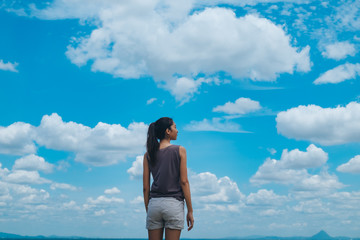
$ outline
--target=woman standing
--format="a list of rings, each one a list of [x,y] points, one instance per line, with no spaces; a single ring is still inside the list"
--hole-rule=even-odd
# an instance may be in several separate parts
[[[147,137],[147,152],[144,156],[143,167],[143,187],[144,201],[147,214],[146,223],[146,227],[148,231],[149,240],[162,240],[165,227],[165,240],[179,240],[181,231],[184,227],[184,200],[185,198],[187,209],[187,214],[186,219],[188,227],[188,231],[192,229],[194,224],[193,211],[191,201],[190,187],[187,175],[187,167],[186,150],[182,146],[169,144],[171,140],[176,140],[178,131],[175,124],[171,118],[163,117],[150,124]],[[150,173],[152,174],[153,182],[150,190]]]

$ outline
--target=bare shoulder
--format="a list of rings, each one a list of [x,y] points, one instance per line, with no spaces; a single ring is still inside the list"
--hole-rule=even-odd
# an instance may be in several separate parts
[[[186,155],[186,150],[183,146],[179,146],[179,151],[180,155]]]

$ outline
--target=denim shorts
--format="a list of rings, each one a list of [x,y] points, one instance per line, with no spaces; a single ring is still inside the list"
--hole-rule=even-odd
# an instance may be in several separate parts
[[[184,201],[180,201],[172,197],[161,197],[159,198],[152,198],[149,200],[147,216],[146,221],[146,228],[149,230],[159,229],[163,228],[176,229],[180,230],[184,228]]]

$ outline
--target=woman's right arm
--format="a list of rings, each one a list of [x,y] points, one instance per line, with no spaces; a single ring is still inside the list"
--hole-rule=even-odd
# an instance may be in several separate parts
[[[180,182],[184,195],[186,203],[187,209],[187,215],[186,219],[188,227],[188,231],[192,229],[194,224],[193,211],[191,200],[190,185],[188,180],[187,171],[187,161],[186,150],[181,145],[179,150],[180,154],[180,159],[181,157],[180,164]]]
[[[150,170],[148,164],[147,157],[147,153],[145,153],[143,163],[143,191],[144,201],[146,212],[148,211],[149,196],[150,192]]]

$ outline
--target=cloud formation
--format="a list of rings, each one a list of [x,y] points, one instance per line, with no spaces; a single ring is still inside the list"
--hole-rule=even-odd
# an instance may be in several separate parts
[[[278,113],[276,120],[278,133],[283,135],[289,138],[293,138],[299,140],[306,140],[316,142],[325,145],[332,145],[343,144],[351,142],[360,142],[360,103],[355,102],[351,102],[344,107],[340,106],[333,108],[323,108],[316,105],[300,106]]]
[[[354,44],[352,44],[348,41],[343,41],[345,42],[338,42],[325,46],[325,51],[321,53],[324,57],[332,59],[339,60],[346,58],[348,56],[353,56],[356,54],[356,50]]]
[[[45,161],[45,159],[39,156],[36,156],[35,154],[32,154],[28,155],[16,160],[14,164],[13,169],[18,169],[32,171],[42,171],[46,173],[51,173],[54,167],[54,165],[49,163]]]
[[[208,208],[217,209],[225,211],[238,211],[241,206],[242,206],[245,199],[245,195],[241,193],[236,183],[227,176],[219,178],[214,174],[209,172],[198,173],[200,174],[193,173],[189,174],[189,180],[191,184],[191,189],[194,201],[197,204],[201,204],[205,209]]]
[[[261,109],[260,103],[257,101],[251,100],[250,98],[246,98],[240,97],[242,98],[239,98],[233,103],[229,101],[223,105],[220,105],[214,108],[213,107],[213,112],[223,112],[227,114],[244,114],[256,111],[260,109]]]
[[[29,124],[20,122],[16,122],[6,127],[0,126],[0,153],[14,155],[22,155],[34,153],[36,152],[36,147],[33,141],[34,137],[34,127]]]
[[[328,159],[328,154],[321,149],[312,144],[306,149],[306,152],[303,152],[298,149],[291,150],[290,153],[286,148],[283,152],[280,160],[277,160],[269,158],[260,166],[255,175],[250,178],[250,182],[259,185],[271,183],[275,183],[287,185],[292,185],[294,191],[316,191],[319,193],[323,192],[327,193],[345,186],[339,182],[336,175],[331,175],[324,169],[318,174],[310,175],[307,170],[309,168],[317,168],[323,166]]]
[[[347,163],[341,164],[341,165],[337,167],[337,171],[341,172],[352,173],[359,174],[360,172],[360,155],[358,155],[350,159]]]
[[[77,18],[92,23],[96,23],[96,28],[89,35],[77,37],[68,47],[66,54],[73,64],[83,66],[90,62],[92,71],[99,71],[123,78],[139,78],[143,76],[152,76],[159,85],[167,89],[181,102],[187,102],[197,90],[202,83],[208,83],[197,76],[202,74],[208,77],[215,75],[220,71],[226,72],[232,75],[234,79],[248,78],[254,81],[274,81],[282,73],[291,73],[295,71],[308,72],[311,66],[308,46],[301,49],[290,45],[290,37],[283,28],[264,18],[253,15],[237,17],[231,9],[216,7],[211,7],[191,12],[197,6],[193,1],[187,1],[177,5],[171,1],[163,1],[153,0],[145,2],[141,1],[124,2],[114,1],[99,2],[95,1],[88,1],[85,5],[78,1],[57,0],[41,10],[33,6],[32,13],[36,17],[44,19],[58,19]]]
[[[93,128],[74,122],[64,122],[60,116],[55,113],[48,115],[44,115],[39,126],[36,127],[26,123],[18,122],[6,127],[0,127],[0,152],[7,154],[22,155],[36,152],[35,142],[40,146],[44,146],[49,149],[74,152],[76,161],[96,166],[102,166],[114,164],[120,161],[124,161],[126,157],[135,155],[143,152],[143,144],[146,140],[147,125],[143,123],[130,123],[127,129],[119,124],[108,124],[100,122]],[[46,164],[37,158],[31,155],[27,160],[19,160],[16,167],[22,166],[24,168],[27,162],[32,161],[38,165],[38,167],[49,168],[49,166],[39,166]]]
[[[247,131],[242,130],[240,125],[234,122],[232,122],[228,120],[220,118],[212,118],[211,120],[205,119],[201,121],[192,121],[184,127],[184,130],[189,131],[205,131],[224,132],[243,133],[247,133]]]
[[[4,62],[1,58],[0,61],[0,70],[8,71],[17,72],[19,71],[15,68],[18,66],[18,63],[14,62],[16,63],[12,63],[10,62],[4,63]]]
[[[131,179],[140,179],[142,177],[143,171],[143,158],[145,158],[141,155],[139,156],[137,156],[135,161],[133,162],[131,167],[127,170],[127,173],[129,173]]]
[[[325,72],[318,78],[313,83],[317,85],[330,83],[334,84],[353,79],[357,78],[360,74],[360,65],[359,63],[355,64],[345,63]]]

